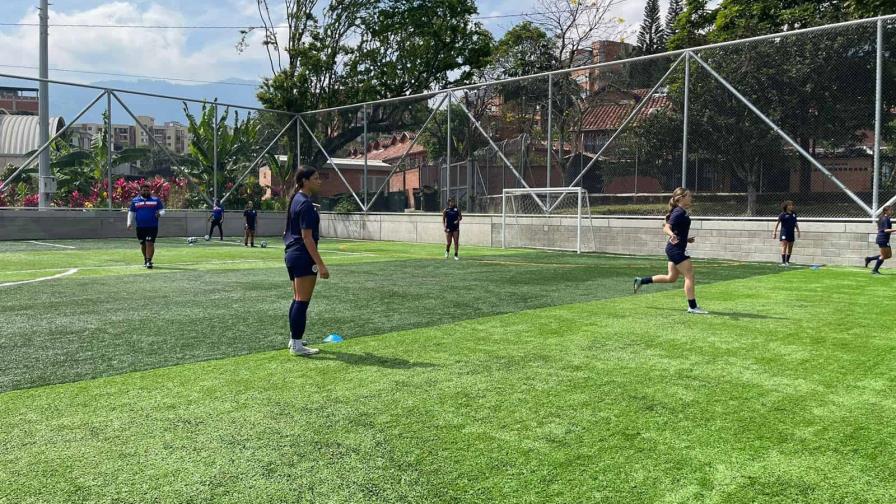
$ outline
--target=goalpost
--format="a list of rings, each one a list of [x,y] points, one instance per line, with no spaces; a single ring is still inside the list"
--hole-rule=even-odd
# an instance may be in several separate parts
[[[591,217],[588,191],[580,187],[572,187],[558,188],[523,188],[503,189],[502,194],[501,226],[502,248],[515,247],[574,251],[578,253],[582,253],[582,235],[583,217],[587,218],[590,225]],[[594,239],[592,227],[592,248]]]

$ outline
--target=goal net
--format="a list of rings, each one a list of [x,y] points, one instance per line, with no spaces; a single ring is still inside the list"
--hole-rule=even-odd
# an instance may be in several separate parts
[[[583,250],[583,240],[590,234],[591,251],[595,248],[588,192],[579,186],[566,188],[524,188],[504,189],[502,195],[502,248],[531,248],[574,251],[580,254]],[[589,233],[583,233],[583,225],[588,225]]]

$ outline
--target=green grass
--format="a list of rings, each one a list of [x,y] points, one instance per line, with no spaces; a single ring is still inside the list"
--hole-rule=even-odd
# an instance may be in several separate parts
[[[278,250],[206,245],[188,247],[171,240],[160,244],[157,263],[184,269],[151,271],[98,267],[133,260],[133,242],[67,242],[75,251],[0,244],[0,271],[11,271],[5,258],[30,254],[47,269],[94,265],[97,269],[46,282],[1,288],[0,380],[0,502],[893,502],[896,498],[896,398],[896,362],[886,302],[893,286],[892,276],[874,278],[856,269],[782,270],[768,265],[698,261],[699,298],[711,316],[687,316],[680,287],[649,286],[645,295],[630,296],[630,277],[663,269],[662,259],[464,248],[462,262],[444,261],[437,245],[323,241],[334,279],[318,284],[308,330],[315,339],[334,329],[351,338],[311,359],[291,358],[284,349],[289,288]],[[145,307],[128,299],[130,289],[147,289],[157,304]]]

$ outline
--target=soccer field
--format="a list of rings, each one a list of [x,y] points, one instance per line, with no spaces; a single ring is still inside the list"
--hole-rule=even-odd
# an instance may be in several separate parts
[[[152,272],[144,269],[135,239],[0,243],[0,503],[249,502],[621,502],[895,502],[896,493],[896,344],[892,332],[893,275],[873,277],[861,268],[784,269],[767,264],[696,260],[698,299],[710,316],[688,315],[681,285],[650,285],[633,297],[631,278],[665,271],[665,259],[461,247],[461,261],[444,260],[440,245],[324,240],[320,246],[333,278],[319,281],[309,312],[308,340],[323,351],[313,358],[292,358],[286,349],[291,291],[277,238],[266,248],[249,249],[230,243],[160,239]],[[347,338],[340,344],[319,343],[333,331]]]

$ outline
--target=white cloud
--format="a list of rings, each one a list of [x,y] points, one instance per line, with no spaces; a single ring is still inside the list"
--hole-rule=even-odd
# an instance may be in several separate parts
[[[192,22],[176,10],[153,4],[144,7],[134,2],[119,1],[107,3],[84,11],[57,11],[51,9],[50,51],[50,67],[117,73],[216,81],[232,77],[254,80],[267,73],[266,57],[258,44],[261,34],[252,34],[256,44],[243,54],[238,54],[234,47],[239,38],[238,31],[208,32],[199,33],[181,29],[86,28],[52,28],[53,24],[182,25]],[[4,47],[3,64],[33,66],[38,65],[38,30],[34,27],[17,27],[11,30],[0,31],[0,47]],[[38,23],[37,12],[32,12],[21,19],[22,23]],[[64,74],[67,80],[90,81],[98,78],[86,76],[76,79],[70,74]],[[22,70],[14,72],[33,75],[36,71]]]

